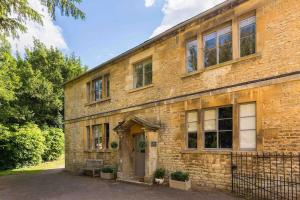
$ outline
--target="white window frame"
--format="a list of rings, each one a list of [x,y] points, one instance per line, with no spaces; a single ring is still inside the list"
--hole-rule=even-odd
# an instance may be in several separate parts
[[[239,104],[238,108],[239,112],[238,116],[239,122],[239,149],[243,151],[255,151],[257,148],[257,107],[256,102],[249,102],[245,103]],[[241,131],[252,131],[255,130],[255,148],[242,148],[241,145]],[[255,112],[254,116],[245,116],[241,117],[241,108],[240,110],[241,105],[246,105],[249,104],[254,104],[255,108]],[[245,129],[241,130],[241,118],[251,118],[249,117],[254,117],[255,119],[255,129]]]
[[[239,37],[238,42],[239,57],[241,57],[241,30],[240,32],[241,28],[242,28],[249,25],[254,23],[257,29],[257,26],[256,15],[251,15],[251,16],[244,18],[239,21],[238,32]],[[255,52],[253,53],[254,55],[257,51],[257,31],[256,29],[255,36]],[[252,55],[251,53],[250,55]],[[249,56],[248,54],[247,56]]]
[[[203,38],[203,65],[206,69],[207,68],[215,65],[205,66],[205,57],[206,41],[210,38],[214,38],[213,36],[217,37],[216,38],[216,64],[214,65],[220,64],[219,61],[220,57],[219,59],[219,37],[226,34],[231,33],[231,48],[233,48],[232,43],[232,25],[229,25],[222,28],[218,29],[217,30],[204,35]],[[226,61],[224,62],[229,62],[227,61]],[[223,61],[222,63],[224,63]],[[232,53],[233,55],[233,52]]]

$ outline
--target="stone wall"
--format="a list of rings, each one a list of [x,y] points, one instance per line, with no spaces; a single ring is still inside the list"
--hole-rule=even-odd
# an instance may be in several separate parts
[[[239,151],[239,137],[237,115],[237,107],[239,103],[256,102],[257,108],[257,151],[300,151],[300,64],[300,0],[251,0],[206,21],[199,20],[179,30],[173,35],[155,43],[144,49],[136,52],[83,77],[65,85],[65,123],[66,145],[66,169],[73,171],[79,170],[84,164],[87,158],[103,158],[107,164],[118,163],[118,151],[104,150],[100,152],[87,152],[84,148],[84,137],[87,125],[110,123],[111,132],[110,141],[118,141],[118,136],[112,129],[128,116],[139,115],[150,121],[158,121],[162,127],[158,132],[158,167],[164,167],[170,172],[177,170],[187,170],[190,174],[194,188],[201,187],[229,189],[231,181],[229,151],[211,151],[203,149],[203,142],[202,121],[199,122],[198,149],[193,151],[186,150],[186,136],[185,117],[186,111],[197,109],[201,112],[206,108],[228,105],[233,105],[234,115],[233,142],[233,151]],[[202,34],[212,28],[232,20],[233,34],[233,60],[224,64],[205,69],[201,66],[199,71],[191,75],[186,75],[184,69],[185,41],[192,36],[198,36],[199,47],[202,46]],[[237,35],[237,23],[239,19],[255,10],[257,21],[257,53],[245,58],[238,58]],[[86,95],[86,84],[98,75],[110,72],[111,82],[111,97],[107,101],[87,104]],[[140,90],[132,89],[133,63],[152,55],[153,65],[153,84]],[[199,65],[202,66],[201,47],[199,53]]]

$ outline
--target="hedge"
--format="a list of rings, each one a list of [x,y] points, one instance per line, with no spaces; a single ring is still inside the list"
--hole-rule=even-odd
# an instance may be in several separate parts
[[[58,159],[62,154],[64,150],[64,134],[62,130],[63,129],[55,128],[46,128],[43,132],[43,134],[45,138],[45,150],[43,155],[42,156],[43,160],[46,161],[52,161]]]
[[[54,160],[58,158],[62,155],[64,148],[64,135],[62,130],[57,128],[47,128],[42,131],[37,125],[33,124],[29,124],[19,127],[12,127],[8,128],[0,124],[0,169],[10,169],[39,164],[42,160],[47,161]]]
[[[45,147],[44,142],[45,140],[41,130],[39,129],[37,125],[32,124],[28,124],[24,126],[17,128],[16,131],[10,131],[9,129],[2,126],[0,136],[0,155],[2,155],[0,158],[0,168],[2,169],[17,168],[25,166],[34,165],[39,164],[42,160],[42,155],[44,151]]]

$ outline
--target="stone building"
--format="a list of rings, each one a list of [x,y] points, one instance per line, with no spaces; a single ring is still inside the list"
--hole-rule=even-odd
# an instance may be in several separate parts
[[[77,173],[85,164],[87,159],[103,159],[105,164],[118,165],[118,179],[151,182],[154,170],[159,167],[163,167],[169,172],[180,170],[189,172],[193,187],[229,188],[231,183],[230,152],[288,152],[300,152],[300,0],[229,0],[192,18],[92,69],[65,84],[65,107],[66,169]],[[118,142],[118,149],[111,149],[111,142]]]

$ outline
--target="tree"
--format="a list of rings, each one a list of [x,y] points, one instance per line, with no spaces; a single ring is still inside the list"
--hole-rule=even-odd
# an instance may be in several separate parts
[[[2,50],[0,57],[0,83],[4,82],[0,86],[0,113],[0,124],[11,126],[13,124],[23,125],[29,122],[37,124],[40,127],[46,126],[53,127],[62,127],[63,111],[63,91],[62,84],[84,72],[87,69],[81,65],[80,59],[73,55],[67,56],[55,48],[48,48],[39,41],[35,41],[33,49],[27,49],[24,58],[19,56],[15,58],[10,54],[8,50]]]
[[[3,35],[17,37],[18,35],[18,31],[22,32],[26,31],[25,21],[28,20],[38,23],[42,24],[42,16],[36,11],[30,7],[28,0],[0,0],[0,34]],[[74,17],[76,19],[81,18],[79,19],[84,19],[85,15],[80,9],[76,7],[76,3],[77,4],[81,3],[81,0],[39,0],[42,4],[46,6],[51,17],[55,20],[55,14],[57,9],[61,10],[61,15],[70,16]]]

